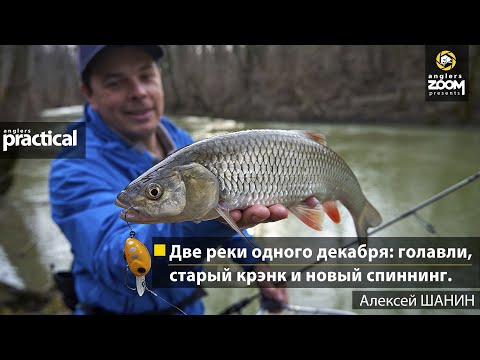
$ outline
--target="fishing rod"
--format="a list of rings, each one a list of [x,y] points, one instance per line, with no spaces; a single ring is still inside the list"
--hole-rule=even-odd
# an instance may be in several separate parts
[[[372,235],[401,220],[413,215],[419,220],[424,228],[431,233],[435,233],[436,232],[432,224],[428,223],[417,214],[417,211],[439,200],[447,195],[480,178],[480,170],[454,185],[444,190],[394,218],[383,224],[377,227],[368,233],[368,236]],[[241,313],[241,310],[257,298],[261,296],[261,291],[251,296],[245,298],[233,304],[220,313],[219,315],[227,315],[235,313]],[[299,270],[299,272],[304,272],[325,260],[321,259],[313,263],[308,265]],[[358,239],[342,247],[342,249],[348,248],[357,243],[358,243]],[[283,305],[283,309],[291,310],[295,311],[295,307],[287,305]],[[262,307],[258,313],[262,313],[263,309]],[[290,275],[286,280],[290,282]],[[318,315],[321,312],[316,312]],[[311,311],[309,313],[316,313]]]
[[[416,206],[411,209],[406,211],[395,218],[379,226],[367,234],[370,235],[369,236],[397,222],[413,214],[416,214],[417,211],[427,206],[451,193],[468,184],[474,181],[480,177],[480,169],[479,171],[456,184],[450,187],[435,195]]]

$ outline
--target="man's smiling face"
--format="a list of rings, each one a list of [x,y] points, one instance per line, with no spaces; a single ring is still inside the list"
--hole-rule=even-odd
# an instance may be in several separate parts
[[[105,48],[95,61],[91,73],[90,81],[91,91],[82,84],[82,91],[91,105],[102,117],[109,126],[133,142],[144,140],[154,133],[164,109],[164,93],[159,68],[149,54],[139,47],[113,47]]]

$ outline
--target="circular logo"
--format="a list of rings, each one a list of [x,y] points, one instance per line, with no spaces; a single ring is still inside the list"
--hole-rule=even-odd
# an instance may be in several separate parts
[[[454,68],[456,64],[456,57],[454,53],[448,50],[444,50],[444,51],[439,52],[436,57],[436,64],[440,69],[444,71],[448,71]]]

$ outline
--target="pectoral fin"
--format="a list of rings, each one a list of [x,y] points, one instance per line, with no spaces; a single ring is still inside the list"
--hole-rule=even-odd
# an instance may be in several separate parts
[[[233,229],[244,238],[248,242],[255,248],[256,247],[243,233],[235,222],[230,215],[229,210],[225,208],[220,204],[218,204],[218,205],[215,209],[218,213],[230,226]]]
[[[323,220],[324,216],[323,212],[323,208],[321,204],[318,204],[313,208],[304,203],[300,203],[300,204],[290,208],[289,209],[293,214],[308,226],[316,230],[321,231],[322,229]]]

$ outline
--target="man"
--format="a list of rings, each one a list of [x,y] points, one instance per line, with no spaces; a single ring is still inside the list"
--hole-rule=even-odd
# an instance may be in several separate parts
[[[52,216],[70,242],[74,256],[73,271],[75,282],[75,290],[79,303],[74,313],[101,314],[105,313],[126,314],[179,314],[172,304],[189,314],[204,314],[204,305],[200,298],[203,294],[195,288],[171,288],[153,289],[158,297],[148,292],[141,297],[125,285],[125,261],[123,257],[123,250],[129,231],[126,222],[119,218],[120,209],[114,203],[117,194],[129,183],[175,150],[193,142],[191,137],[164,117],[164,96],[158,60],[163,56],[164,49],[157,45],[79,45],[79,60],[81,80],[81,91],[87,100],[83,119],[86,123],[86,158],[77,160],[67,159],[56,159],[52,164],[49,184]],[[251,246],[228,226],[216,219],[198,224],[190,222],[168,224],[132,225],[139,239],[152,251],[152,238],[156,236],[169,237],[228,237],[227,241],[219,245],[226,247],[246,247],[249,257],[242,260],[244,264],[258,264],[259,260],[251,256]],[[274,205],[268,208],[257,204],[243,211],[235,210],[230,214],[241,228],[251,227],[264,221],[274,221],[286,218],[289,212],[282,205]],[[288,303],[285,288],[276,288],[270,283],[260,284],[264,296],[280,303]],[[260,264],[252,269],[245,269],[259,271],[265,266]]]

